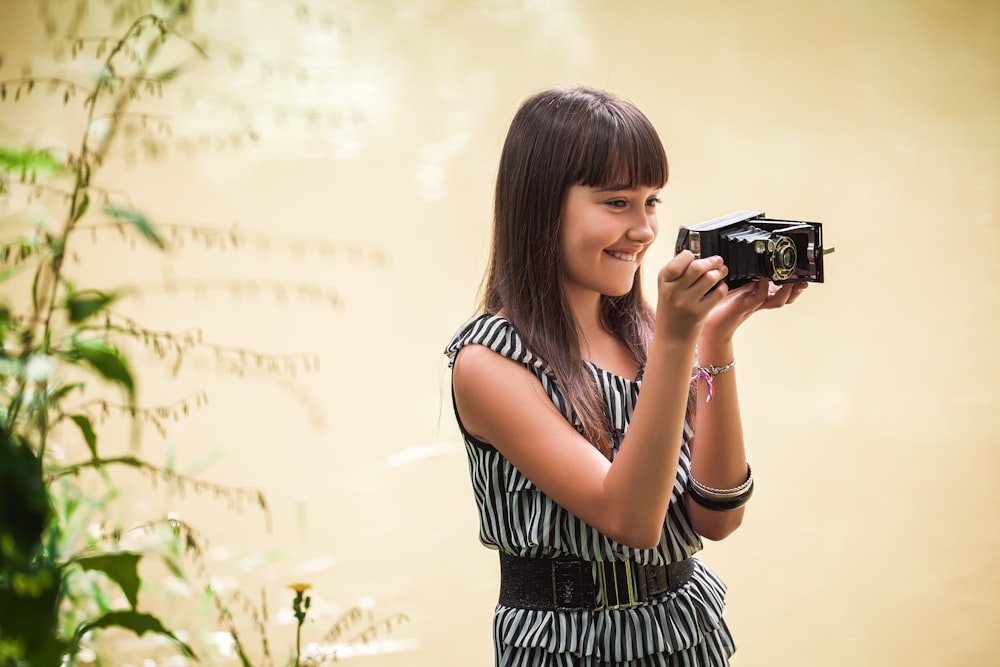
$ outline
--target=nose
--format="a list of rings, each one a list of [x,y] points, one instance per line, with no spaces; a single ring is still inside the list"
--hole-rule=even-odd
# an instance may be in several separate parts
[[[655,240],[658,228],[658,224],[656,214],[644,210],[637,212],[635,220],[626,233],[626,237],[630,240],[639,243],[648,244]]]

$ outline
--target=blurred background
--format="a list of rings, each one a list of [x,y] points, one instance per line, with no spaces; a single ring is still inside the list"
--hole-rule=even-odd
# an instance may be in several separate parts
[[[206,45],[207,59],[178,47],[174,60],[185,66],[156,109],[173,133],[168,150],[136,143],[111,155],[99,179],[160,224],[235,232],[237,249],[182,231],[165,257],[106,233],[79,237],[80,284],[138,287],[121,308],[151,330],[200,330],[206,341],[293,360],[239,374],[224,372],[212,356],[190,358],[176,375],[151,354],[139,357],[140,402],[156,406],[203,394],[208,404],[142,439],[146,457],[219,483],[264,491],[274,522],[201,493],[179,497],[136,483],[135,513],[181,515],[208,537],[207,565],[215,582],[266,599],[271,650],[283,657],[294,630],[286,584],[309,581],[314,604],[304,638],[313,641],[350,606],[410,619],[345,657],[364,665],[492,665],[491,617],[498,590],[497,556],[481,546],[465,456],[451,410],[444,345],[472,313],[488,250],[494,172],[509,120],[523,98],[543,87],[576,83],[605,88],[634,100],[660,130],[672,167],[661,211],[661,240],[647,256],[647,281],[670,256],[676,228],[743,208],[824,223],[827,283],[813,285],[795,307],[753,318],[736,341],[744,422],[758,489],[742,529],[724,542],[707,544],[702,557],[729,585],[727,616],[738,643],[735,666],[1000,665],[1000,389],[1000,285],[1000,4],[992,0],[726,0],[703,4],[668,1],[460,0],[209,0],[197,3],[192,31]],[[44,23],[73,21],[74,1],[0,0],[0,80],[59,66],[87,71],[86,58],[70,61],[45,38]],[[0,103],[0,145],[78,145],[80,117],[37,97]],[[186,592],[166,585],[160,614],[213,621],[210,610],[183,611]],[[139,664],[154,644],[112,634],[120,664]],[[100,2],[93,2],[79,34],[107,32]]]

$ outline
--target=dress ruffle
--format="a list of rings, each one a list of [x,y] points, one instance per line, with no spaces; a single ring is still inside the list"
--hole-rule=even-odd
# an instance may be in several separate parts
[[[667,665],[687,652],[714,651],[726,659],[735,651],[732,637],[723,617],[725,585],[702,564],[698,562],[690,580],[678,590],[648,604],[629,609],[596,611],[576,610],[550,611],[514,608],[498,605],[494,620],[494,630],[498,657],[518,655],[517,663],[546,666],[612,663],[618,665]],[[536,656],[535,660],[522,662],[526,650]],[[499,665],[513,664],[501,660]],[[694,664],[713,664],[703,661]]]

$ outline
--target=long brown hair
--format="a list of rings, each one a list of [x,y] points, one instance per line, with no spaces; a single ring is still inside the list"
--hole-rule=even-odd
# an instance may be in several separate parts
[[[616,184],[659,187],[667,182],[668,166],[663,144],[649,120],[632,103],[603,91],[579,87],[548,89],[526,99],[514,116],[501,154],[495,190],[492,249],[483,296],[482,310],[495,314],[502,311],[534,353],[546,361],[583,426],[583,435],[607,456],[609,452],[609,420],[604,403],[581,358],[578,325],[560,284],[562,208],[568,191],[573,185],[604,187]],[[640,367],[644,365],[653,327],[653,311],[642,295],[639,271],[628,295],[601,298],[601,324],[623,342]]]

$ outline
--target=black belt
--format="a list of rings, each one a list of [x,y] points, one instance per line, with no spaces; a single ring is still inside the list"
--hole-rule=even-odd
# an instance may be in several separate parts
[[[634,561],[588,561],[572,557],[544,558],[522,557],[500,552],[501,577],[499,603],[511,607],[545,610],[566,609],[619,609],[637,606],[669,591],[675,591],[689,580],[694,570],[694,560],[690,558],[665,565],[643,565]]]

